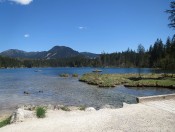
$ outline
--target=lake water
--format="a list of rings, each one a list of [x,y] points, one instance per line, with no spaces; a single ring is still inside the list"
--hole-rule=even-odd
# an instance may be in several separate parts
[[[14,110],[17,105],[32,104],[58,104],[80,106],[80,105],[91,106],[97,108],[99,108],[105,105],[112,105],[116,107],[122,107],[122,102],[132,103],[136,103],[136,96],[144,96],[151,95],[164,94],[175,93],[175,90],[163,88],[127,88],[123,86],[119,86],[114,88],[108,89],[104,89],[89,85],[78,81],[78,78],[60,78],[58,75],[62,73],[66,73],[71,74],[76,73],[80,75],[91,72],[95,68],[33,68],[29,69],[25,68],[23,69],[0,69],[0,113],[10,110]],[[134,68],[102,68],[103,73],[138,73],[138,69]],[[143,73],[149,73],[153,71],[150,69],[141,69],[140,71]],[[24,91],[31,93],[28,95],[24,95]],[[34,71],[38,70],[38,72]],[[42,92],[38,91],[44,91]]]

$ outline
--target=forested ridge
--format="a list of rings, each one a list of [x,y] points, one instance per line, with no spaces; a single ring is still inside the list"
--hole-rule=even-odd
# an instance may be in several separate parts
[[[132,49],[129,49],[123,52],[118,52],[110,54],[103,53],[100,58],[102,65],[102,66],[106,66],[125,67],[140,67],[155,68],[170,69],[174,69],[175,67],[175,36],[173,36],[173,38],[168,37],[165,44],[164,45],[161,39],[157,39],[153,45],[151,45],[149,49],[145,50],[144,46],[140,44],[139,43],[137,51],[133,51]]]
[[[137,51],[128,48],[127,50],[122,52],[108,53],[102,53],[99,57],[95,58],[87,58],[83,56],[79,56],[66,58],[48,59],[17,59],[6,57],[4,57],[0,56],[0,66],[1,68],[14,67],[29,67],[27,68],[36,67],[125,67],[154,68],[171,69],[175,69],[175,36],[171,37],[173,38],[168,37],[165,44],[163,43],[161,39],[157,39],[153,45],[151,45],[149,49],[145,49],[143,45],[141,44],[138,45]]]

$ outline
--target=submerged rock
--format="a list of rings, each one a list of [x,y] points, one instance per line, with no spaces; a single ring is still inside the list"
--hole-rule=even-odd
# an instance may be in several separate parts
[[[28,95],[29,93],[30,92],[24,91],[24,94]]]

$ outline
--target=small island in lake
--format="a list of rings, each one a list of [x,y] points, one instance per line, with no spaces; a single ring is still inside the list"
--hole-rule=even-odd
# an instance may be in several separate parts
[[[83,82],[85,82],[92,85],[96,85],[100,87],[114,87],[118,85],[123,85],[127,87],[162,87],[171,88],[175,88],[175,78],[174,74],[138,74],[105,74],[91,73],[87,73],[89,74],[84,74],[79,80]]]

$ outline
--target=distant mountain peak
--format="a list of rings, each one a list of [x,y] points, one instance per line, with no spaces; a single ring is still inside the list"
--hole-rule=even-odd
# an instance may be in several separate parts
[[[91,53],[87,52],[84,52],[80,53],[77,51],[76,51],[69,47],[63,46],[54,46],[54,47],[47,51],[37,52],[26,52],[21,50],[15,49],[10,49],[5,51],[1,53],[0,54],[2,56],[6,56],[14,58],[18,58],[35,59],[49,59],[66,58],[78,56],[84,56],[88,58],[95,58],[100,55]]]

